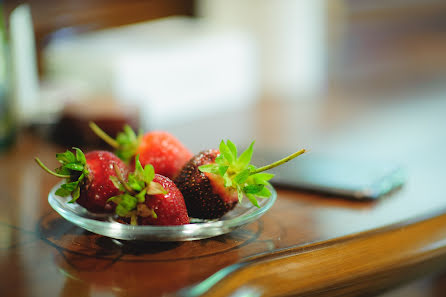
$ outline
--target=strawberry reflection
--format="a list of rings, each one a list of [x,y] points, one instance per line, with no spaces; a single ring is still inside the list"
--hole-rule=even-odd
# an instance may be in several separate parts
[[[105,295],[130,296],[157,296],[173,292],[201,281],[221,269],[239,261],[243,256],[240,252],[240,247],[249,244],[254,244],[262,230],[262,223],[255,223],[225,235],[205,240],[186,242],[129,242],[115,240],[88,232],[66,221],[53,212],[41,219],[39,230],[42,239],[57,250],[54,260],[59,269],[66,277],[64,286],[61,292],[61,296],[72,296],[73,292],[81,292],[84,296]],[[261,245],[265,246],[263,241],[259,241]]]

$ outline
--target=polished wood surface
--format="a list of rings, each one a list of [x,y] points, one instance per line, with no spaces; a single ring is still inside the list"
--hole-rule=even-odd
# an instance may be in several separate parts
[[[446,127],[444,89],[441,84],[404,92],[389,92],[348,95],[332,93],[329,98],[297,102],[263,101],[251,109],[194,121],[169,129],[194,151],[213,146],[222,138],[229,138],[237,143],[245,144],[256,138],[256,148],[288,150],[305,147],[312,153],[320,152],[374,159],[398,161],[407,169],[408,179],[405,186],[378,201],[355,201],[300,191],[278,189],[278,199],[272,209],[257,221],[226,235],[204,240],[178,243],[131,242],[123,243],[85,231],[64,220],[48,205],[47,194],[57,181],[36,166],[32,158],[37,155],[52,168],[56,167],[55,153],[66,149],[34,133],[26,132],[19,134],[16,145],[0,157],[0,290],[2,296],[248,296],[355,296],[375,294],[422,276],[442,271],[446,266],[446,201],[443,189],[446,139],[444,132]]]

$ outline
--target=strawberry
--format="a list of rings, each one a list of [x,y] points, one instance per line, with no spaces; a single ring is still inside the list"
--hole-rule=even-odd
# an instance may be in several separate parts
[[[115,206],[113,202],[108,202],[109,198],[120,194],[120,190],[115,187],[113,182],[110,180],[110,176],[116,176],[115,167],[126,177],[128,173],[128,169],[124,162],[111,152],[103,151],[94,151],[84,154],[79,148],[75,148],[76,154],[68,150],[64,153],[56,154],[56,158],[62,165],[53,172],[46,167],[38,158],[34,160],[46,171],[51,174],[61,178],[65,178],[67,181],[58,188],[55,194],[63,197],[72,196],[70,203],[76,202],[91,212],[99,213],[112,212]]]
[[[153,166],[149,164],[143,168],[137,157],[135,164],[135,172],[128,174],[128,182],[125,182],[119,174],[115,177],[111,177],[114,185],[124,193],[115,197],[109,199],[117,204],[115,212],[120,217],[122,222],[138,225],[182,225],[190,223],[183,196],[176,186],[173,181],[166,177],[155,173]]]
[[[94,123],[90,123],[90,127],[97,135],[114,148],[117,155],[123,160],[131,164],[134,169],[134,159],[139,154],[139,160],[143,166],[150,164],[154,167],[156,173],[172,179],[176,176],[183,166],[193,155],[181,142],[170,133],[163,131],[153,131],[142,134],[136,135],[129,125],[124,126],[123,132],[119,133],[116,139],[111,138]]]
[[[275,175],[262,172],[280,165],[302,154],[306,150],[301,150],[283,159],[266,166],[257,168],[250,163],[253,152],[254,141],[239,157],[237,154],[237,148],[229,139],[225,144],[224,140],[220,143],[219,150],[213,149],[202,152],[194,156],[183,168],[175,180],[177,186],[183,194],[187,207],[189,215],[194,218],[207,219],[212,219],[219,218],[232,209],[245,196],[250,200],[253,205],[260,207],[256,198],[267,198],[271,196],[271,192],[267,189],[270,184],[268,181]]]

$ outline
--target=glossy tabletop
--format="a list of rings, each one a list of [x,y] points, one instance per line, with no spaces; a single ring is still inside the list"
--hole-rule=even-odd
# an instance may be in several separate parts
[[[58,181],[37,167],[32,158],[38,156],[51,168],[58,167],[54,154],[67,149],[31,132],[20,133],[13,148],[0,156],[0,296],[289,296],[356,296],[360,294],[373,294],[431,272],[441,271],[446,265],[446,197],[443,189],[445,184],[446,144],[445,90],[440,87],[406,92],[376,94],[362,97],[336,95],[314,101],[285,102],[270,100],[262,101],[251,109],[205,118],[168,129],[194,151],[216,146],[220,140],[229,138],[237,143],[246,144],[255,139],[257,149],[292,151],[305,147],[312,153],[318,152],[400,162],[406,169],[408,178],[404,187],[377,201],[354,201],[301,191],[277,188],[277,201],[271,209],[258,220],[228,234],[208,239],[186,242],[122,242],[88,232],[63,219],[48,204],[48,193]]]

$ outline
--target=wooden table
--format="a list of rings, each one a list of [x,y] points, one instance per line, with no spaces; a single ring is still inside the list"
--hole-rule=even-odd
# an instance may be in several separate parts
[[[278,189],[278,199],[272,209],[257,221],[226,235],[204,240],[178,243],[121,243],[83,230],[64,220],[49,206],[46,196],[57,180],[36,167],[32,157],[38,156],[52,168],[58,166],[53,155],[66,149],[31,133],[20,133],[16,145],[10,151],[0,156],[0,296],[230,296],[355,296],[363,294],[375,294],[422,276],[442,271],[446,266],[446,196],[443,190],[445,182],[446,110],[445,90],[441,88],[418,89],[405,93],[388,93],[356,96],[333,96],[319,101],[289,102],[264,101],[249,111],[218,115],[169,129],[194,151],[216,145],[222,137],[244,144],[256,139],[259,148],[292,150],[304,147],[313,152],[328,152],[365,158],[398,161],[407,169],[408,180],[403,188],[376,202],[358,202],[306,192]]]

